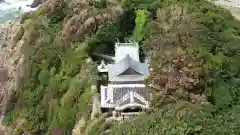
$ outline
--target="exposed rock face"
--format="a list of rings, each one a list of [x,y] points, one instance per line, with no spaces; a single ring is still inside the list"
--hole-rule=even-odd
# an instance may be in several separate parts
[[[30,6],[31,8],[35,8],[36,7],[42,3],[42,0],[34,0],[32,4]]]
[[[22,27],[18,20],[14,20],[16,21],[11,21],[6,23],[4,28],[0,33],[0,84],[0,111],[1,123],[5,112],[7,108],[8,102],[9,101],[12,94],[12,91],[17,88],[16,87],[19,82],[19,77],[22,75],[21,70],[24,59],[24,57],[21,53],[20,51],[23,44],[24,44],[23,40],[18,40],[21,39],[19,36],[17,41],[16,36],[21,28]]]
[[[5,111],[8,107],[8,102],[10,99],[13,90],[15,90],[19,83],[20,77],[23,76],[24,66],[24,57],[28,58],[27,57],[27,53],[25,57],[20,51],[23,45],[26,47],[28,47],[33,44],[33,40],[36,46],[44,44],[47,42],[52,44],[52,41],[48,41],[45,37],[49,37],[50,40],[54,40],[53,42],[55,45],[55,41],[60,43],[64,42],[65,43],[69,41],[69,43],[75,41],[80,41],[84,40],[84,35],[88,36],[94,31],[98,30],[104,25],[111,24],[121,17],[123,10],[120,6],[110,6],[102,12],[91,6],[88,0],[72,1],[72,3],[78,2],[82,4],[73,4],[75,8],[73,8],[67,4],[68,6],[63,8],[64,3],[60,0],[47,0],[40,6],[39,10],[48,12],[38,12],[34,18],[29,17],[29,20],[24,17],[21,17],[23,21],[22,20],[23,25],[28,25],[27,22],[32,19],[36,19],[35,17],[38,16],[37,18],[38,20],[33,23],[34,24],[48,25],[52,18],[46,16],[55,15],[59,16],[63,10],[69,10],[69,15],[64,17],[63,26],[58,33],[54,33],[57,37],[48,34],[40,35],[41,28],[35,27],[28,27],[27,29],[23,29],[23,26],[18,22],[10,22],[5,26],[6,28],[0,35],[3,44],[1,45],[2,51],[7,58],[6,62],[6,66],[8,71],[8,79],[4,85],[0,85],[0,87],[5,87],[0,92],[5,94],[0,95],[3,99],[3,104],[1,113]],[[97,115],[99,111],[100,106],[99,99],[96,98],[94,101],[92,117]],[[80,11],[70,12],[72,9],[76,9]],[[14,122],[13,126],[14,125],[18,122]],[[64,40],[61,42],[58,40]],[[10,128],[13,128],[12,124]],[[59,135],[61,133],[56,133]],[[29,26],[32,24],[30,23]]]
[[[101,113],[100,104],[100,100],[98,95],[95,95],[93,98],[93,103],[92,107],[91,120],[92,120],[98,116],[96,115],[100,115]]]
[[[76,123],[75,127],[72,132],[72,135],[79,135],[83,134],[84,130],[83,132],[83,128],[86,126],[86,122],[83,117]]]
[[[8,79],[8,69],[5,65],[6,59],[6,57],[4,53],[0,53],[0,82],[6,82]]]
[[[0,82],[4,82],[8,80],[8,69],[5,67],[1,67],[0,70]]]

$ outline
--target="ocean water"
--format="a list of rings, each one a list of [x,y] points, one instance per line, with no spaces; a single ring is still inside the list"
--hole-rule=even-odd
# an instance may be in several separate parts
[[[0,26],[10,20],[12,20],[20,16],[22,13],[32,11],[37,9],[35,8],[31,8],[26,5],[28,5],[32,4],[33,0],[3,0],[3,2],[0,2]]]

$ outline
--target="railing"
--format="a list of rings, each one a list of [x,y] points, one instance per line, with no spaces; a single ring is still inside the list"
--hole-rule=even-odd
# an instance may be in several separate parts
[[[135,97],[141,101],[145,104],[148,105],[150,103],[143,98],[143,97],[136,93],[134,93],[134,97]]]

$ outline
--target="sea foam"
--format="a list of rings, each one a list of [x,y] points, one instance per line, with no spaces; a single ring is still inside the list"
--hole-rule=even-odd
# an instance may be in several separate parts
[[[0,7],[0,24],[2,24],[10,20],[12,20],[18,17],[22,14],[26,12],[33,11],[34,11],[38,8],[32,8],[28,6],[28,5],[32,4],[33,0],[6,0],[0,3],[0,5],[1,9]]]

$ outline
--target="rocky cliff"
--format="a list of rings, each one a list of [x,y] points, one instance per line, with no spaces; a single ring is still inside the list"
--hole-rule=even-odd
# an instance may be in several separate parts
[[[40,5],[41,3],[42,5],[42,0],[34,0],[32,4],[28,6],[31,6],[29,7],[34,8]]]
[[[37,11],[25,14],[18,20],[7,23],[6,28],[2,31],[1,38],[2,42],[1,51],[4,56],[4,64],[2,67],[2,94],[2,111],[4,115],[3,123],[12,129],[11,134],[37,134],[41,133],[56,134],[62,134],[57,131],[63,131],[67,134],[71,134],[78,117],[82,117],[86,120],[91,117],[92,99],[94,92],[90,91],[92,85],[97,83],[97,77],[95,68],[95,64],[91,59],[91,52],[94,51],[99,41],[95,40],[100,36],[105,37],[104,33],[109,26],[119,21],[123,11],[122,7],[114,1],[108,1],[103,3],[99,2],[82,0],[78,1],[70,0],[55,0],[57,1],[45,0]],[[104,42],[111,42],[114,40],[105,38],[107,41],[101,40]]]
[[[180,0],[175,1],[165,0],[144,0],[45,0],[37,11],[25,14],[21,19],[6,24],[6,28],[1,33],[1,58],[0,62],[1,98],[1,111],[4,116],[2,123],[12,129],[11,135],[25,134],[90,135],[98,135],[105,131],[106,127],[112,129],[110,133],[123,135],[128,134],[156,134],[163,133],[167,135],[180,134],[192,134],[203,132],[210,134],[220,125],[224,125],[222,129],[228,129],[229,133],[239,133],[232,119],[239,119],[237,112],[231,112],[239,102],[239,89],[240,67],[238,63],[239,59],[239,50],[240,31],[239,22],[234,19],[229,12],[206,1],[194,0],[190,1]],[[136,120],[119,125],[105,122],[105,115],[100,114],[98,89],[91,90],[91,86],[98,86],[99,78],[96,71],[96,63],[100,60],[91,54],[110,54],[114,52],[114,42],[119,41],[124,42],[125,39],[133,39],[139,42],[144,53],[150,58],[151,74],[146,83],[156,86],[152,92],[153,98],[152,104],[154,110]],[[221,120],[231,118],[230,123],[223,121],[219,124],[210,113],[200,121],[196,121],[200,112],[204,112],[203,107],[206,103],[214,106],[214,114],[218,115]],[[218,112],[226,108],[227,108],[230,116]],[[198,122],[202,125],[207,125],[209,119],[214,123],[204,127],[199,126]],[[197,122],[194,124],[189,122]]]
[[[14,20],[16,21],[10,21],[5,24],[5,28],[1,30],[0,37],[0,42],[1,40],[0,47],[0,53],[1,57],[0,66],[0,96],[1,102],[0,106],[1,120],[2,122],[2,118],[3,118],[7,108],[8,108],[8,102],[10,99],[13,92],[17,88],[19,81],[19,79],[23,74],[22,70],[23,68],[24,55],[21,53],[21,49],[24,43],[23,39],[18,41],[15,39],[20,37],[17,37],[22,35],[18,32],[21,32],[22,26],[19,20]]]

